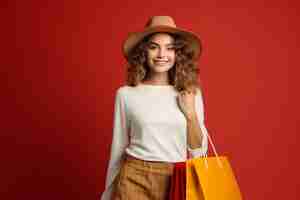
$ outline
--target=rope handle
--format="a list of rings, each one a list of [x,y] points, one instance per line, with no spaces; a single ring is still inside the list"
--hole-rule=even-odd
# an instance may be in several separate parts
[[[221,162],[218,154],[216,150],[215,145],[214,145],[210,136],[208,132],[209,131],[202,131],[207,137],[211,146],[212,146],[214,154],[215,154],[216,158],[220,168],[223,168],[222,162]],[[207,152],[206,151],[204,158],[205,156],[205,160],[206,168],[208,168],[207,156]]]

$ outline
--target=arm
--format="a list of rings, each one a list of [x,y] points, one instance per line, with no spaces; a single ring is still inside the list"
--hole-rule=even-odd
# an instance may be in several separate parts
[[[200,148],[202,147],[202,143],[201,142],[203,138],[203,133],[200,127],[199,121],[196,113],[192,113],[187,119],[187,141],[190,147],[194,149],[196,148]]]
[[[195,110],[196,112],[191,114],[189,118],[188,116],[187,123],[187,128],[188,136],[187,134],[188,146],[188,151],[191,156],[191,157],[195,157],[204,156],[207,152],[208,148],[208,144],[207,135],[208,134],[204,121],[204,108],[202,95],[201,91],[197,89],[197,92],[195,96]]]
[[[113,183],[120,170],[121,163],[122,161],[122,157],[125,151],[125,149],[129,143],[129,138],[128,131],[129,125],[124,98],[120,89],[118,89],[116,93],[115,100],[114,113],[114,117],[113,132],[111,150],[110,154],[110,158],[108,166],[107,171],[105,186],[105,190],[102,195],[101,200],[110,200],[113,190]]]

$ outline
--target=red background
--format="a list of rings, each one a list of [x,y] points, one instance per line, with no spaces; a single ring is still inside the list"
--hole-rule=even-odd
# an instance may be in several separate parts
[[[2,199],[95,199],[97,193],[104,189],[104,179],[109,156],[112,129],[114,97],[116,89],[125,83],[125,62],[121,52],[121,44],[128,32],[142,30],[147,19],[152,15],[172,15],[178,26],[191,30],[199,34],[204,44],[204,51],[200,63],[205,105],[206,125],[220,154],[228,155],[245,200],[285,199],[295,200],[300,198],[298,189],[299,183],[299,141],[299,94],[298,90],[299,80],[299,19],[298,14],[300,6],[294,1],[263,1],[259,0],[245,1],[231,0],[223,1],[205,0],[181,1],[68,1],[64,0],[40,1],[1,1],[1,67],[0,71],[1,111],[1,149],[0,194]]]

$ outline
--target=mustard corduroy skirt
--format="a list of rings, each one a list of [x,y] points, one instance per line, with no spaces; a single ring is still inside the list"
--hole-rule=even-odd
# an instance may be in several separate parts
[[[150,161],[146,161],[135,158],[129,155],[125,154],[121,167],[120,171],[114,183],[114,190],[112,200],[167,200],[169,197],[171,178],[173,171],[174,165],[173,163]]]

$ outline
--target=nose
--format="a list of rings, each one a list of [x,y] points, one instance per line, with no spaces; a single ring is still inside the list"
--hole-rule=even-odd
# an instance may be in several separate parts
[[[162,48],[160,48],[158,52],[158,57],[160,58],[164,57],[165,53],[165,50]]]

